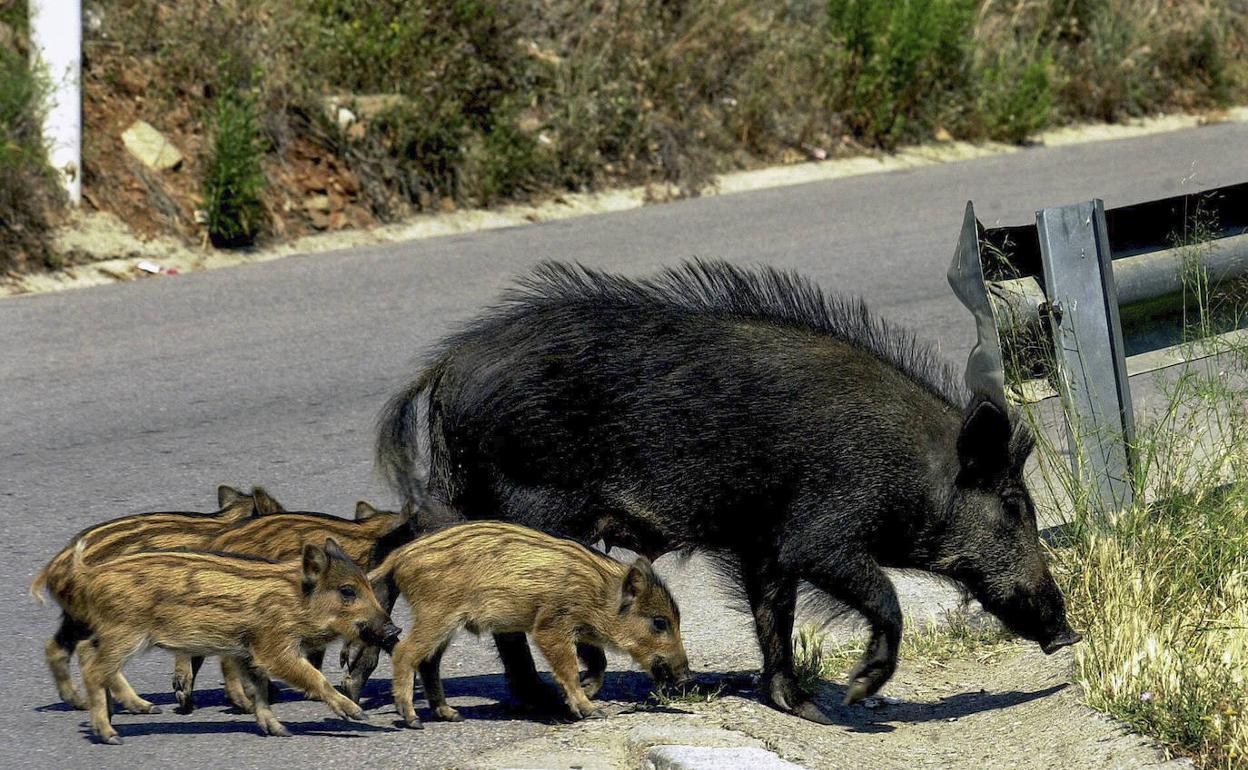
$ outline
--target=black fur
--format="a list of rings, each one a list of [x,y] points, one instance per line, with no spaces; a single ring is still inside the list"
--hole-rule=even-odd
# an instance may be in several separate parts
[[[1022,472],[1031,438],[988,400],[967,395],[932,350],[907,332],[872,317],[861,302],[828,296],[798,275],[768,269],[747,270],[716,262],[693,262],[640,281],[572,266],[545,264],[493,309],[444,342],[415,383],[391,401],[379,421],[378,460],[385,477],[402,493],[428,495],[467,518],[501,518],[590,542],[600,537],[651,556],[689,547],[708,550],[725,563],[751,606],[764,654],[767,694],[777,705],[813,716],[793,677],[790,638],[798,586],[803,580],[867,618],[873,635],[848,696],[851,701],[876,691],[893,672],[902,623],[897,598],[881,567],[929,570],[963,584],[1018,632],[1046,643],[1068,631],[1060,594],[1044,566]],[[518,644],[506,643],[509,671],[526,669]]]

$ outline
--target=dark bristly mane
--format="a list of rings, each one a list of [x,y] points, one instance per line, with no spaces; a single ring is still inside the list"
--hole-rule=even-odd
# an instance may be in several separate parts
[[[929,344],[919,341],[911,331],[873,316],[861,299],[828,294],[802,275],[769,267],[740,268],[718,260],[695,260],[664,270],[654,277],[632,279],[573,264],[544,262],[504,295],[502,311],[539,309],[556,305],[586,304],[595,307],[672,309],[719,318],[755,319],[782,326],[829,335],[845,341],[889,363],[939,398],[961,410],[969,399],[959,380]]]

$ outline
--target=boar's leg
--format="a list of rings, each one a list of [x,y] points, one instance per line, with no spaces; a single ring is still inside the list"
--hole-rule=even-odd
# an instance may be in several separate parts
[[[539,677],[524,633],[519,632],[493,634],[494,642],[504,666],[507,683],[512,696],[523,705],[538,706],[549,698],[549,691]]]
[[[578,663],[572,630],[559,624],[544,624],[542,618],[538,618],[533,634],[534,641],[550,665],[553,675],[563,690],[568,708],[572,716],[577,719],[590,717],[605,718],[607,714],[601,708],[597,708],[586,695],[580,684]]]
[[[195,679],[204,661],[204,656],[191,656],[180,654],[175,657],[175,669],[172,682],[174,693],[178,703],[177,712],[183,714],[191,714],[194,710],[194,700],[193,695]]]
[[[463,721],[463,717],[452,707],[447,703],[440,674],[440,663],[449,641],[441,645],[431,656],[419,664],[419,670],[426,697],[434,719],[438,721],[449,721],[454,722]]]
[[[254,667],[242,661],[235,659],[231,659],[239,677],[246,682],[250,692],[254,693],[254,715],[261,733],[265,735],[280,737],[290,737],[291,733],[276,717],[271,708],[268,696],[270,682],[268,677]]]
[[[579,642],[576,647],[578,658],[586,665],[586,671],[580,676],[580,683],[587,697],[591,699],[595,697],[603,685],[607,664],[606,652],[599,646],[583,642]]]
[[[313,667],[307,660],[281,641],[272,648],[265,646],[253,648],[253,662],[271,677],[279,679],[313,697],[322,701],[329,709],[342,718],[361,721],[365,715],[359,705],[337,691],[320,670]],[[267,705],[269,695],[266,681],[263,695],[258,682],[254,696],[258,704],[262,698]]]
[[[45,655],[47,664],[53,676],[59,695],[63,702],[78,710],[87,709],[86,698],[74,687],[70,667],[70,661],[80,642],[90,637],[91,633],[87,625],[75,619],[67,613],[62,613],[61,623],[55,635],[45,645]]]
[[[809,720],[826,724],[831,722],[810,700],[798,684],[793,667],[792,636],[796,606],[796,581],[782,571],[773,556],[743,560],[741,571],[746,595],[751,607],[764,664],[763,674],[760,685],[766,699],[778,708]]]
[[[877,692],[895,671],[902,628],[902,616],[899,602],[891,582],[879,566],[872,559],[864,558],[842,563],[833,572],[810,577],[812,584],[863,615],[870,625],[871,635],[865,652],[850,674],[850,684],[844,699],[844,705],[851,705]]]

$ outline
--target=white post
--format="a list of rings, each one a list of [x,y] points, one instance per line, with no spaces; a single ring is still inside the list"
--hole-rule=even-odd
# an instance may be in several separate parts
[[[43,136],[50,163],[61,177],[72,206],[79,206],[81,193],[81,153],[82,121],[81,78],[82,14],[81,0],[29,0],[29,20],[32,49],[32,66],[46,74],[50,86],[43,125]]]

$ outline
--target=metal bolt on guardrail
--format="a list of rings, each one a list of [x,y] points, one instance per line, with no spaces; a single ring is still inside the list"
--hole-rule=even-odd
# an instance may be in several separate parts
[[[1106,210],[1100,200],[1041,209],[1034,225],[984,228],[968,202],[958,245],[948,276],[954,292],[975,317],[978,339],[967,362],[966,383],[1006,407],[1009,400],[1037,400],[1058,394],[1065,408],[1073,471],[1097,491],[1102,512],[1131,506],[1134,423],[1129,377],[1206,357],[1219,347],[1187,344],[1184,313],[1192,294],[1231,280],[1248,279],[1248,187],[1247,183]],[[1248,336],[1248,319],[1232,316],[1215,320],[1201,332],[1219,339]]]

